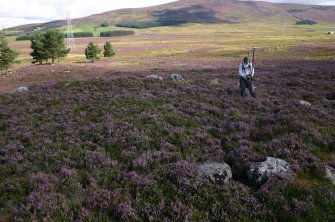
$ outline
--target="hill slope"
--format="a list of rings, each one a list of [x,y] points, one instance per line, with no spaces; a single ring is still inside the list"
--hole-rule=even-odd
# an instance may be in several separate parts
[[[169,25],[185,23],[233,23],[266,21],[271,22],[292,20],[292,22],[304,19],[313,20],[319,22],[335,22],[335,7],[327,6],[319,6],[295,4],[280,4],[264,2],[243,1],[231,0],[180,0],[178,1],[162,5],[135,9],[123,9],[110,11],[72,20],[74,24],[95,24],[99,25],[103,22],[107,22],[114,25],[120,25],[124,24],[129,25],[129,22],[136,24],[142,24],[147,22],[151,22],[148,26],[163,25]],[[41,24],[34,24],[19,26],[11,28],[17,30],[30,31],[38,27],[43,28],[47,28],[66,25],[66,20],[60,20]]]

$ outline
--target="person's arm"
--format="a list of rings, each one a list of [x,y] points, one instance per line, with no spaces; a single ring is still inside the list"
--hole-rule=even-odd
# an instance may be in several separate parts
[[[239,67],[239,76],[243,78],[245,77],[245,74],[243,73],[242,64],[242,62]]]

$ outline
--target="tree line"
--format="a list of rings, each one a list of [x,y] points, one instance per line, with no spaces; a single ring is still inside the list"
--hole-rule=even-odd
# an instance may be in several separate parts
[[[110,31],[100,32],[99,36],[102,37],[113,37],[130,35],[134,35],[135,33],[134,31],[124,30],[112,30],[114,31]],[[95,37],[93,32],[74,32],[73,35],[74,38]],[[25,41],[30,40],[35,36],[33,35],[21,35],[16,38],[16,41]],[[67,34],[64,34],[64,37],[67,37]]]
[[[70,51],[70,49],[65,46],[64,41],[64,34],[56,29],[51,29],[44,33],[37,33],[30,37],[31,45],[30,47],[32,50],[30,54],[32,57],[32,63],[44,64],[42,63],[44,62],[48,63],[50,59],[53,65],[55,60],[59,60],[67,56]],[[0,70],[6,70],[6,74],[8,74],[8,70],[15,61],[19,53],[8,46],[8,43],[5,37],[0,37]],[[99,54],[101,53],[101,49],[95,44],[92,42],[87,45],[85,49],[85,54],[86,58],[92,62],[99,59]],[[110,58],[116,54],[110,42],[106,42],[104,45],[103,57]]]

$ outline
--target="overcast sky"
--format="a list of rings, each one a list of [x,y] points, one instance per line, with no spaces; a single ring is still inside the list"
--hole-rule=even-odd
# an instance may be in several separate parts
[[[1,0],[0,15],[0,30],[4,28],[24,24],[45,22],[60,19],[65,19],[67,10],[71,11],[71,17],[76,18],[120,8],[133,8],[140,7],[163,4],[164,3],[172,2],[174,0],[99,0]],[[301,3],[308,4],[335,5],[335,0],[266,0],[264,1],[277,2]]]

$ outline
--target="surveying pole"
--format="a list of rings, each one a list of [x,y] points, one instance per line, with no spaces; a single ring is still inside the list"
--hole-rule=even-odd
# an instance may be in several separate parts
[[[253,47],[253,53],[252,64],[254,65],[255,54],[256,48],[257,47]]]

